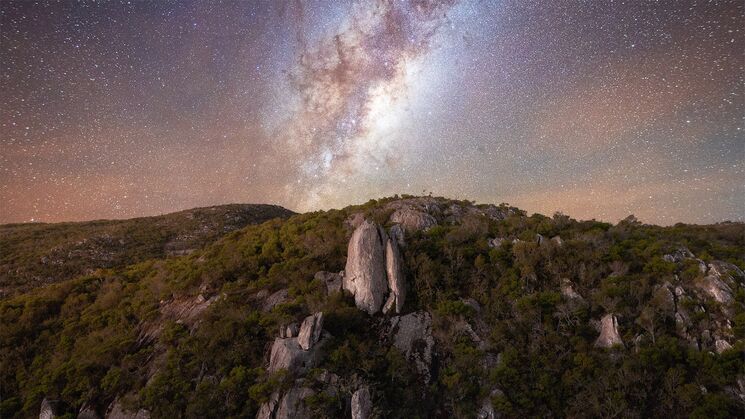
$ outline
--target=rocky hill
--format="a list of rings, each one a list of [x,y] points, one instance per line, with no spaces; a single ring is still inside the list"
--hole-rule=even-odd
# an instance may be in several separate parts
[[[54,282],[62,281],[103,268],[117,268],[150,259],[185,255],[210,243],[229,232],[240,229],[250,224],[259,224],[273,218],[287,218],[295,213],[276,205],[235,204],[193,209],[165,215],[124,220],[103,220],[87,222],[50,224],[38,223],[0,225],[0,297]]]
[[[530,216],[516,208],[429,197],[394,197],[336,210],[295,215],[234,231],[185,255],[116,265],[32,289],[0,301],[1,417],[60,416],[127,418],[166,417],[351,417],[357,419],[384,417],[741,417],[745,407],[745,224],[646,226],[631,217],[617,224],[574,220],[562,214]]]

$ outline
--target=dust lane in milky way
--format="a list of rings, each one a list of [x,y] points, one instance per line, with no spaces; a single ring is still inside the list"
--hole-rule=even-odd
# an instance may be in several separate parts
[[[270,202],[301,211],[338,207],[396,193],[428,193],[494,203],[507,202],[533,212],[563,211],[575,217],[615,221],[630,214],[652,223],[743,221],[745,214],[745,6],[740,1],[684,2],[588,2],[383,0],[368,2],[323,1],[38,3],[11,0],[0,4],[0,128],[0,222],[77,220],[133,217],[230,202]]]

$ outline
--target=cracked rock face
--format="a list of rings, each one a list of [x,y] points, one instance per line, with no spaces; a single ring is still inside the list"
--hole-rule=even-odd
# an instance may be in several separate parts
[[[349,242],[347,260],[343,284],[344,289],[354,295],[356,306],[371,315],[380,311],[388,290],[388,283],[386,275],[385,248],[387,237],[384,231],[376,224],[365,220],[354,232]]]
[[[351,411],[352,419],[367,419],[370,417],[372,410],[372,405],[368,386],[364,386],[353,393],[351,401]]]
[[[383,313],[387,313],[395,309],[395,313],[400,313],[403,307],[406,293],[406,287],[403,269],[403,264],[398,246],[395,240],[388,238],[386,248],[386,271],[390,293],[387,301],[383,309]]]
[[[298,336],[298,342],[301,348],[306,351],[310,350],[312,346],[319,341],[323,324],[323,313],[319,312],[305,318],[300,328]]]
[[[393,345],[405,355],[407,359],[414,362],[418,371],[424,378],[426,383],[430,381],[430,368],[432,360],[434,345],[434,339],[432,335],[432,319],[430,314],[424,311],[412,313],[407,315],[395,317],[391,319],[391,332],[393,336]]]
[[[607,314],[601,319],[600,328],[600,335],[595,343],[595,347],[609,348],[616,345],[620,345],[623,346],[623,342],[618,331],[618,322],[616,316],[612,314]]]

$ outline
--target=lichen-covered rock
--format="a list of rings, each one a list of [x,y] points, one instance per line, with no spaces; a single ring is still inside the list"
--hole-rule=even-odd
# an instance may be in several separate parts
[[[601,319],[600,326],[600,334],[595,343],[595,347],[609,348],[616,345],[620,345],[623,346],[623,342],[619,334],[618,327],[618,322],[616,316],[612,314],[607,314]]]
[[[306,351],[311,349],[320,338],[323,324],[323,313],[319,312],[305,318],[300,328],[298,336],[298,342],[301,348]]]
[[[400,208],[393,212],[390,217],[390,222],[399,224],[407,231],[413,231],[426,230],[435,225],[438,225],[436,219],[431,215],[425,212],[412,208]]]
[[[418,371],[424,378],[425,382],[429,382],[431,375],[430,371],[432,360],[435,341],[432,335],[432,316],[427,312],[421,311],[402,316],[398,316],[391,319],[391,332],[393,336],[393,345],[405,355],[408,360],[413,361]]]
[[[405,301],[406,291],[406,286],[403,268],[403,262],[396,241],[389,238],[386,247],[386,271],[389,291],[389,297],[383,308],[383,312],[387,313],[395,309],[396,314],[401,312]]]
[[[351,413],[352,419],[367,419],[370,417],[372,410],[372,404],[369,389],[367,386],[363,386],[353,393],[351,400]]]
[[[365,220],[354,232],[349,242],[347,259],[343,285],[344,289],[354,295],[356,306],[371,315],[379,312],[388,291],[388,286],[385,269],[385,246],[387,239],[385,232],[376,224]]]
[[[278,405],[274,419],[287,419],[306,418],[310,417],[310,413],[304,403],[304,399],[315,394],[313,390],[304,387],[300,388],[293,387],[286,393]]]
[[[327,289],[327,294],[330,295],[333,293],[338,292],[342,290],[342,284],[344,273],[344,271],[337,273],[320,271],[315,274],[314,279],[322,280],[325,284]]]

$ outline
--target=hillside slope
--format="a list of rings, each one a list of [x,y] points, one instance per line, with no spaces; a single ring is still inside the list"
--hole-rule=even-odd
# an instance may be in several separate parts
[[[116,268],[154,258],[182,255],[202,247],[225,234],[252,224],[262,223],[273,218],[287,218],[295,213],[278,206],[259,204],[235,204],[187,210],[164,215],[123,220],[104,220],[85,222],[48,224],[40,223],[0,225],[0,297],[49,283],[62,281],[102,268]]]
[[[32,417],[41,409],[111,417],[398,417],[738,417],[745,407],[745,224],[645,226],[631,217],[615,225],[593,221],[577,221],[563,215],[529,216],[515,208],[428,197],[396,197],[331,211],[300,214],[245,227],[187,255],[98,271],[0,300],[0,380],[3,384],[0,417]]]

